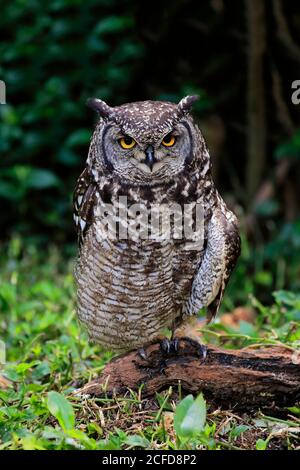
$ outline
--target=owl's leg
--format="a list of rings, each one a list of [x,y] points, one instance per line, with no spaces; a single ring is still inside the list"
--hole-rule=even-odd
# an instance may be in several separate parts
[[[160,342],[160,348],[162,352],[168,355],[170,355],[173,353],[178,353],[179,349],[179,343],[178,338],[174,338],[170,339],[166,338],[163,338]]]
[[[174,328],[174,336],[179,337],[189,337],[199,342],[200,342],[201,332],[201,327],[205,326],[206,324],[205,320],[201,320],[195,315],[186,315],[179,317],[177,322]]]
[[[162,352],[168,355],[170,355],[175,352],[176,353],[178,352],[179,346],[178,339],[176,338],[173,340],[169,340],[168,338],[164,338],[159,340],[160,348]],[[144,348],[145,347],[141,347],[137,349],[137,353],[141,359],[145,360],[145,362],[148,358],[148,355]]]
[[[183,341],[187,342],[197,350],[199,357],[205,360],[207,354],[207,350],[206,346],[201,343],[199,330],[201,323],[196,316],[186,316],[183,320],[182,317],[177,318],[173,323],[171,329],[172,332],[171,339],[163,338],[160,343],[160,347],[163,353],[169,355],[176,354],[180,354],[180,341],[185,340]]]
[[[168,355],[169,355],[173,353],[177,353],[179,349],[179,343],[178,338],[175,337],[175,333],[177,324],[176,318],[172,323],[170,328],[171,330],[171,338],[163,337],[160,341],[160,348],[162,352]]]

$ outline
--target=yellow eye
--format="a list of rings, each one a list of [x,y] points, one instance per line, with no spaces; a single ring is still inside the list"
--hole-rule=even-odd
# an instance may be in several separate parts
[[[129,149],[134,147],[136,143],[134,139],[129,136],[125,136],[120,139],[119,138],[119,142],[122,148],[125,149]]]
[[[162,141],[162,144],[167,147],[170,147],[174,145],[176,140],[174,136],[171,134],[167,134],[169,135],[166,135]]]

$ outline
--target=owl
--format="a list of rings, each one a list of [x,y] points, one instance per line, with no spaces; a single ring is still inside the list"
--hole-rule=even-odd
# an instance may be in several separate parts
[[[217,314],[226,286],[240,252],[240,241],[237,218],[227,207],[217,190],[212,179],[210,157],[203,135],[191,116],[191,108],[197,97],[188,95],[177,104],[163,101],[141,101],[111,107],[103,101],[95,98],[88,100],[88,105],[98,113],[98,120],[91,141],[86,165],[77,182],[74,194],[74,218],[79,240],[79,255],[75,270],[77,293],[77,311],[80,320],[86,325],[90,338],[107,349],[120,353],[135,349],[142,350],[143,344],[160,339],[166,350],[178,344],[178,330],[182,336],[202,308],[206,308],[208,323]],[[190,227],[194,224],[198,205],[201,209],[202,229],[190,238],[184,235],[151,237],[136,235],[128,237],[128,225],[138,222],[139,228],[147,228],[150,222],[155,220],[153,209],[167,215],[174,206],[179,212],[190,206]],[[172,340],[163,339],[162,332],[168,329],[172,331]],[[107,213],[114,214],[114,224],[104,223]],[[174,228],[177,219],[174,217],[168,227]],[[143,209],[132,214],[132,207],[137,206]]]

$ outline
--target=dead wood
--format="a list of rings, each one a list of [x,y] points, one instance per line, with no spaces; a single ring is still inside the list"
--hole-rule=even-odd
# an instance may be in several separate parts
[[[300,400],[300,361],[296,353],[283,347],[272,346],[261,349],[226,350],[212,346],[208,347],[206,361],[202,360],[196,347],[182,338],[179,352],[166,357],[161,351],[158,344],[152,344],[145,348],[147,359],[143,359],[134,351],[114,359],[106,365],[100,377],[87,384],[75,394],[95,396],[115,395],[122,396],[130,389],[137,391],[143,383],[142,397],[149,397],[170,386],[178,387],[179,382],[184,392],[197,393],[202,391],[206,397],[221,406],[242,408],[247,409],[251,408],[277,406],[287,406],[295,403]]]

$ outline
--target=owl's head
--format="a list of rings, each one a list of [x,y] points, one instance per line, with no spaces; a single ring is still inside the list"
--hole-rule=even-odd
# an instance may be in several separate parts
[[[108,106],[104,101],[94,98],[88,100],[88,105],[98,112],[100,116],[100,120],[96,128],[91,145],[90,155],[93,159],[93,166],[104,169],[106,174],[110,173],[124,181],[133,184],[145,184],[152,185],[166,182],[182,172],[194,159],[197,138],[199,132],[189,115],[193,103],[199,97],[195,96],[186,96],[178,104],[158,101],[145,101],[130,103],[115,107]]]

